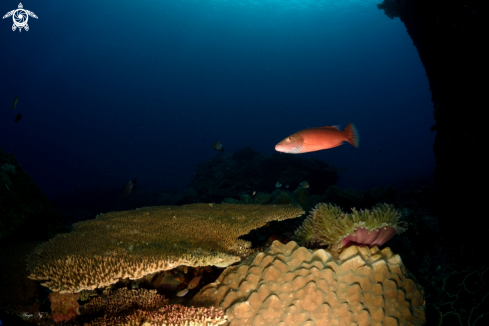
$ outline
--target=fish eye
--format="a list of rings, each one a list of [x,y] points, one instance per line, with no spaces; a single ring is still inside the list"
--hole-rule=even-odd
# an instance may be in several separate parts
[[[287,140],[290,141],[293,139],[290,137],[288,137]]]

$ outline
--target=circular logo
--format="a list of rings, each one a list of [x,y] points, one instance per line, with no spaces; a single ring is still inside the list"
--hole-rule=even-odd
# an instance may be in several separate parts
[[[21,9],[17,9],[14,14],[13,16],[14,24],[18,27],[22,28],[23,27],[27,24],[28,18],[28,16],[25,10]]]

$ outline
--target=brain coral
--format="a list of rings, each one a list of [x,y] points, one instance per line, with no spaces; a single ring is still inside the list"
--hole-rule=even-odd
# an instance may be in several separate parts
[[[310,326],[330,326],[425,325],[425,303],[422,288],[410,277],[399,256],[393,254],[389,248],[383,249],[353,246],[346,249],[336,258],[324,250],[311,251],[292,242],[285,245],[275,240],[271,247],[264,252],[250,257],[238,265],[229,267],[221,274],[217,281],[204,287],[193,299],[193,306],[213,306],[223,308],[231,326],[247,325]]]
[[[37,247],[27,258],[27,266],[30,272],[29,279],[45,281],[43,285],[56,292],[65,293],[79,292],[107,286],[117,282],[121,278],[137,279],[154,272],[172,269],[180,265],[196,267],[212,265],[225,267],[240,260],[240,256],[251,243],[237,238],[271,221],[297,217],[304,213],[300,207],[276,205],[193,204],[192,205],[147,207],[142,209],[101,214],[96,219],[75,223],[71,233],[61,234]]]

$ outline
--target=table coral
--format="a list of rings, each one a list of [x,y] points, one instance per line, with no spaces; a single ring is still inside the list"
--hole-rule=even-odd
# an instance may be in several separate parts
[[[27,259],[31,279],[44,281],[43,285],[54,291],[62,293],[70,293],[104,287],[115,283],[121,278],[139,279],[148,274],[163,270],[169,270],[181,265],[194,267],[211,265],[225,267],[240,260],[239,256],[249,249],[251,243],[237,238],[271,221],[293,218],[303,214],[301,207],[277,205],[191,204],[193,205],[149,207],[135,210],[102,214],[95,219],[74,224],[72,232],[59,235],[36,248]]]
[[[295,233],[295,240],[300,243],[306,245],[312,245],[317,244],[335,250],[351,245],[381,246],[393,236],[406,230],[404,223],[400,222],[401,214],[395,209],[393,205],[383,204],[379,204],[375,206],[370,210],[367,209],[358,211],[352,207],[352,214],[347,214],[338,206],[328,203],[319,203],[311,212],[304,222],[302,226],[297,229]]]
[[[424,294],[421,287],[405,268],[399,256],[392,253],[389,248],[382,249],[352,246],[346,249],[336,258],[326,251],[321,249],[314,252],[291,242],[285,245],[275,240],[271,247],[265,251],[247,259],[238,265],[228,267],[215,282],[204,287],[193,299],[193,306],[211,306],[223,308],[231,326],[257,326],[274,325],[281,326],[308,325],[329,326],[333,325],[350,326],[368,326],[395,325],[412,326],[425,324],[425,307]]]

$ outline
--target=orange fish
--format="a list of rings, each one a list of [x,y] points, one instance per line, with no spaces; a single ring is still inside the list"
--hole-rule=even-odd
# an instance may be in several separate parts
[[[202,276],[197,276],[199,277],[194,277],[189,283],[187,286],[188,289],[192,289],[196,287],[199,283]]]
[[[305,129],[291,135],[280,142],[275,146],[275,150],[281,152],[293,154],[297,154],[310,152],[333,148],[341,145],[345,141],[358,148],[359,144],[359,138],[358,131],[352,122],[342,131],[340,131],[337,126],[319,127]]]

